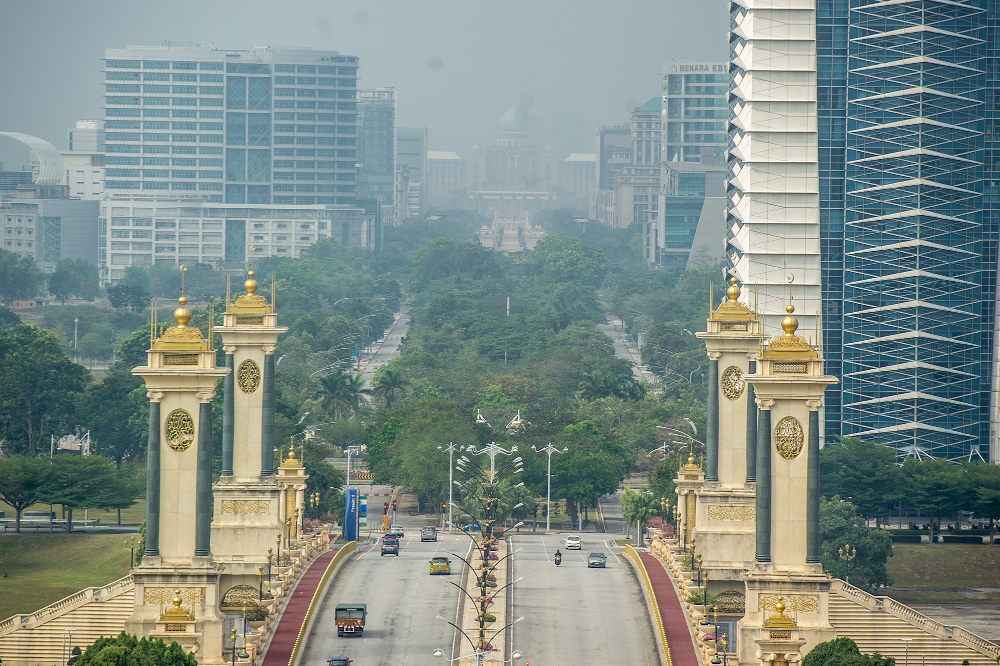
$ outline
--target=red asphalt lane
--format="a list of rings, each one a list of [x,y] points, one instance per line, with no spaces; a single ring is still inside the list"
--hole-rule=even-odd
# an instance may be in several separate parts
[[[338,550],[329,550],[316,558],[301,577],[286,605],[263,659],[262,666],[288,666],[294,646],[307,611],[324,573],[330,561]]]
[[[637,552],[650,580],[660,612],[669,649],[672,666],[699,666],[693,642],[682,607],[668,572],[656,557],[648,553]]]

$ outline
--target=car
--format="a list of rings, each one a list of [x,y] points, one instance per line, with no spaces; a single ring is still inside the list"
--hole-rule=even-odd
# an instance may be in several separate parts
[[[567,550],[572,549],[580,550],[582,547],[582,540],[580,536],[572,535],[566,538],[565,546]]]
[[[473,531],[481,531],[482,526],[478,523],[470,523],[470,524],[463,525],[461,529],[466,532]]]
[[[430,564],[429,571],[430,575],[449,575],[451,572],[450,561],[447,557],[439,556],[435,556],[430,559]]]
[[[438,541],[438,535],[436,527],[425,527],[421,529],[421,542],[428,541]]]
[[[606,568],[607,556],[602,552],[591,552],[588,557],[588,568]]]
[[[398,557],[399,553],[399,548],[398,543],[392,542],[383,542],[381,549],[380,555],[383,556],[388,554],[390,555],[394,555]]]
[[[352,660],[345,656],[338,656],[332,658],[328,660],[328,666],[351,666]]]
[[[387,534],[395,536],[399,538],[404,538],[404,528],[400,525],[395,524],[391,525],[387,533]]]

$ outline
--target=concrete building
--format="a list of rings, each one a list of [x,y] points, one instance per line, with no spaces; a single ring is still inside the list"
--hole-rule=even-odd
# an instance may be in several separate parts
[[[398,166],[406,166],[408,175],[407,203],[406,216],[397,213],[398,220],[402,220],[409,216],[420,216],[426,212],[426,194],[424,182],[427,169],[427,149],[428,133],[426,127],[401,127],[397,128],[396,153],[396,162]]]
[[[100,120],[77,120],[74,127],[67,130],[67,150],[77,152],[102,153],[105,149],[104,122]]]
[[[662,145],[663,161],[699,162],[704,157],[724,158],[727,144],[726,121],[728,117],[729,65],[724,62],[705,62],[671,61],[662,65],[662,103],[666,124]]]
[[[589,217],[613,228],[618,228],[617,211],[617,200],[614,187],[615,179],[623,168],[632,163],[632,148],[631,129],[629,125],[619,124],[602,126],[597,130],[596,145],[595,186],[591,195]]]
[[[68,150],[61,151],[64,167],[64,177],[61,183],[69,187],[71,198],[98,200],[104,195],[105,158],[104,122],[100,120],[77,120],[74,127],[67,131],[67,139]]]
[[[395,218],[394,190],[396,167],[396,91],[391,88],[380,88],[373,90],[358,90],[359,131],[358,136],[358,175],[357,190],[359,198],[373,198],[379,202],[382,223],[392,223]]]
[[[193,194],[211,203],[297,205],[328,204],[353,205],[356,194],[358,121],[356,94],[358,58],[333,51],[263,47],[232,49],[168,43],[105,50],[105,91],[106,193],[121,195]]]
[[[453,205],[461,206],[464,202],[466,182],[466,162],[455,151],[427,151],[427,184],[426,191],[430,200],[445,205],[449,202],[455,201]]]
[[[173,264],[204,263],[218,267],[243,265],[247,258],[249,246],[254,245],[257,256],[276,256],[299,257],[302,251],[321,239],[332,238],[346,246],[372,249],[380,243],[381,226],[374,215],[356,207],[251,205],[218,204],[185,198],[133,199],[106,199],[101,203],[100,228],[101,265],[109,264],[111,281],[121,279],[127,266],[135,264],[149,265],[155,262],[168,262]]]

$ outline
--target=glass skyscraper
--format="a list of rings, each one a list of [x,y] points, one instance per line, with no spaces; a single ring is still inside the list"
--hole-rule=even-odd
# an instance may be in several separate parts
[[[893,4],[867,0],[817,0],[817,52],[824,349],[829,373],[841,376],[842,384],[827,391],[826,431],[880,441],[896,448],[901,455],[929,455],[955,460],[989,456],[996,260],[996,203],[992,203],[992,118],[994,114],[991,35],[996,16],[994,3],[983,0],[918,0]]]
[[[230,50],[190,45],[166,44],[107,49],[105,55],[105,137],[107,156],[106,193],[131,196],[188,195],[214,203],[253,204],[355,204],[358,120],[356,94],[358,58],[330,51],[260,47],[246,50]]]

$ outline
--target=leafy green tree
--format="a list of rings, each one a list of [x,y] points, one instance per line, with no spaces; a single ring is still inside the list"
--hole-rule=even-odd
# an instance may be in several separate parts
[[[636,539],[640,544],[642,539],[641,534],[649,520],[660,512],[660,498],[650,492],[637,492],[627,487],[620,500],[623,516],[628,526],[639,524],[639,532]]]
[[[315,397],[319,402],[321,409],[332,418],[336,419],[342,416],[350,410],[351,404],[346,384],[350,381],[349,373],[339,370],[322,377],[318,380],[315,393]]]
[[[151,325],[147,323],[121,342],[117,354],[117,359],[110,370],[118,372],[130,372],[134,367],[147,365],[147,351],[150,347],[150,331]]]
[[[20,521],[23,510],[35,504],[39,499],[39,495],[49,482],[51,471],[49,461],[33,457],[21,456],[16,456],[8,458],[0,458],[0,497],[15,510],[15,531],[20,533]]]
[[[109,506],[109,489],[115,486],[117,479],[116,471],[108,459],[101,456],[81,456],[63,453],[51,457],[51,474],[50,481],[39,495],[40,501],[51,504],[61,504],[67,513],[67,532],[71,532],[73,510],[79,508]]]
[[[920,460],[909,457],[902,466],[902,476],[906,491],[906,500],[908,505],[928,515],[930,519],[930,543],[935,543],[934,525],[938,519],[952,514],[962,507],[964,500],[968,495],[968,486],[962,467],[939,458],[927,458]]]
[[[535,276],[550,284],[559,283],[581,284],[591,289],[599,287],[606,274],[603,252],[598,247],[587,245],[577,238],[564,238],[557,236],[547,236],[536,245],[525,263],[525,275]]]
[[[1000,517],[1000,466],[983,463],[967,463],[965,467],[972,494],[972,502],[971,507],[977,517],[990,520],[990,544],[994,543],[995,524]]]
[[[146,485],[146,473],[144,468],[136,463],[119,467],[116,473],[116,477],[101,495],[98,506],[101,510],[117,510],[117,524],[121,525],[121,510],[129,508],[145,495]]]
[[[10,308],[15,300],[33,298],[39,294],[45,283],[45,275],[37,265],[32,257],[19,258],[15,253],[0,249],[0,300]]]
[[[386,409],[391,409],[394,401],[397,395],[402,393],[408,383],[403,370],[397,366],[390,363],[378,369],[373,378],[372,395],[384,403]]]
[[[9,330],[22,323],[21,318],[12,310],[5,307],[0,307],[0,332]]]
[[[893,657],[883,657],[878,653],[871,655],[863,655],[854,641],[847,637],[841,637],[833,640],[817,644],[803,659],[802,666],[894,666],[895,662]]]
[[[450,238],[437,238],[419,250],[414,258],[411,282],[414,288],[421,289],[429,285],[432,281],[455,276],[472,280],[479,280],[487,276],[498,278],[503,274],[496,254],[476,243],[460,243]]]
[[[859,509],[865,518],[872,518],[886,515],[891,512],[893,504],[903,496],[900,489],[901,474],[900,469],[895,463],[895,450],[887,446],[856,438],[837,437],[837,441],[829,442],[820,450],[821,492],[827,498],[837,495],[847,499]]]
[[[846,579],[852,584],[874,594],[878,589],[892,584],[886,565],[888,557],[893,555],[891,537],[883,530],[869,528],[853,504],[835,496],[830,499],[821,499],[819,532],[821,559],[825,570],[833,576]],[[847,549],[850,549],[852,557],[846,556]],[[841,555],[841,549],[845,549],[845,556]]]
[[[117,309],[128,309],[134,312],[140,312],[149,307],[150,301],[150,294],[146,291],[137,285],[124,283],[107,287],[108,298],[112,306]]]
[[[123,632],[114,638],[101,637],[86,649],[77,661],[76,666],[172,666],[197,666],[197,661],[193,653],[185,653],[179,643],[173,642],[168,645],[161,639],[139,639],[134,635]]]
[[[48,292],[63,301],[70,296],[76,296],[93,300],[98,289],[98,268],[84,258],[64,258],[59,260],[53,273],[48,276]]]
[[[103,360],[107,359],[112,355],[113,349],[113,340],[105,333],[91,332],[79,338],[77,350],[80,357],[84,359],[99,360]]]
[[[8,453],[25,451],[30,455],[35,455],[41,442],[68,425],[72,417],[77,399],[89,374],[85,368],[70,361],[55,336],[32,325],[22,324],[8,331],[0,333],[0,439],[6,439],[5,448]]]

